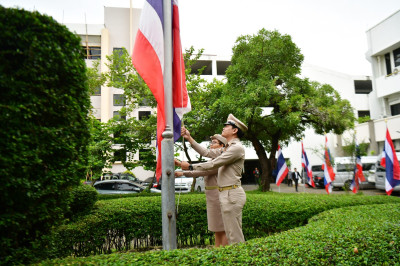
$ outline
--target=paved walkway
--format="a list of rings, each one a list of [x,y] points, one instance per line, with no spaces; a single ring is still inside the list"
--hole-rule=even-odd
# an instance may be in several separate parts
[[[270,184],[270,186],[271,190],[275,192],[286,193],[304,193],[323,194],[327,194],[326,190],[323,188],[317,188],[305,187],[304,184],[299,184],[298,188],[298,192],[295,191],[295,187],[290,187],[289,188],[287,184],[281,184],[279,187],[275,184]],[[362,189],[364,190],[359,190],[365,195],[386,195],[385,191],[374,189]],[[259,187],[256,185],[247,184],[243,185],[244,191],[248,191],[255,190]],[[334,189],[331,194],[340,194],[353,193],[351,192],[347,192],[341,189]],[[394,196],[399,196],[397,192]]]

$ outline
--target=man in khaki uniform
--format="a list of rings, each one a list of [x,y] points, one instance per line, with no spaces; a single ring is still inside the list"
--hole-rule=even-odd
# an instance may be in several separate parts
[[[231,114],[230,113],[224,127],[221,135],[226,138],[228,142],[227,147],[224,152],[213,160],[208,162],[190,165],[188,162],[181,162],[181,166],[183,170],[209,170],[218,169],[218,174],[217,181],[219,188],[219,196],[222,214],[225,230],[229,243],[232,244],[246,241],[245,240],[242,230],[242,210],[246,201],[246,196],[241,184],[241,175],[244,168],[245,152],[239,138],[243,136],[244,132],[247,131],[247,126]]]

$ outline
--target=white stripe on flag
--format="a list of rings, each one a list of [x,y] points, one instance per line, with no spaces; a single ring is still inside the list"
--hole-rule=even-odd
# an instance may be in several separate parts
[[[139,29],[149,42],[156,53],[158,57],[162,69],[162,73],[164,73],[164,47],[163,32],[163,28],[162,23],[158,15],[152,6],[146,1],[145,1],[142,11],[139,27]]]

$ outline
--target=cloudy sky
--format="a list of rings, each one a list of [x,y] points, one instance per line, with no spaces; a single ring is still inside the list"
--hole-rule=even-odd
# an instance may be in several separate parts
[[[400,9],[400,0],[395,0],[261,0],[179,0],[180,12],[182,45],[186,48],[192,45],[196,48],[204,48],[206,54],[231,55],[231,49],[239,35],[255,34],[262,28],[269,30],[277,30],[283,34],[289,34],[305,56],[305,62],[351,75],[371,75],[370,64],[365,58],[367,47],[366,31]],[[8,7],[18,6],[28,10],[35,10],[52,16],[60,22],[69,23],[85,23],[85,15],[87,24],[103,24],[104,6],[119,7],[130,7],[130,0],[70,0],[66,1],[54,0],[0,0],[0,5]],[[132,0],[133,8],[142,8],[144,0]]]

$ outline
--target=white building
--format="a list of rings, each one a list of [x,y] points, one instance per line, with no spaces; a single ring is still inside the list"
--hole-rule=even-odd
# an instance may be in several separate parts
[[[367,60],[371,63],[373,76],[372,79],[373,90],[370,94],[369,100],[371,121],[357,126],[357,138],[370,142],[370,149],[376,151],[378,155],[383,149],[386,131],[386,123],[390,132],[396,151],[400,151],[400,30],[400,10],[399,10],[366,32],[367,36],[368,48],[366,55]]]

